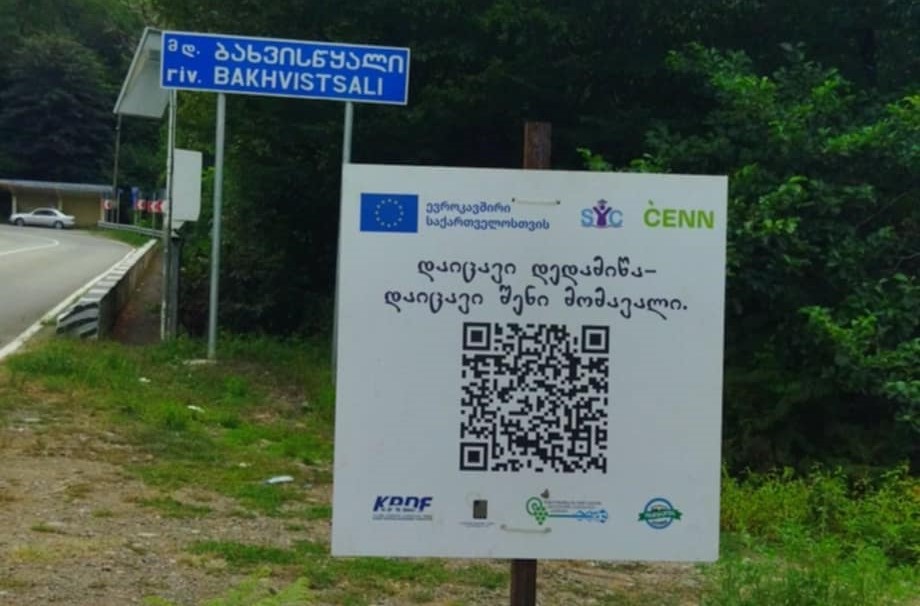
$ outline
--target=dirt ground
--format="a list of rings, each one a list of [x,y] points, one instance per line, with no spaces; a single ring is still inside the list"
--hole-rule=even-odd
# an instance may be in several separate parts
[[[102,606],[141,603],[143,596],[156,595],[181,604],[196,604],[204,598],[221,594],[229,585],[242,579],[219,569],[219,561],[197,560],[183,551],[183,547],[196,540],[221,540],[289,546],[292,540],[306,536],[285,529],[283,520],[264,517],[242,518],[230,515],[239,507],[216,494],[183,492],[172,496],[184,503],[203,503],[215,513],[203,518],[177,519],[161,516],[156,510],[140,505],[144,500],[163,496],[129,477],[113,459],[130,462],[135,455],[113,435],[76,432],[68,435],[50,427],[63,419],[49,418],[47,409],[40,418],[26,411],[0,434],[0,603],[20,606],[48,604],[89,605]]]
[[[328,541],[329,521],[316,520],[293,531],[284,519],[261,516],[239,516],[239,504],[214,493],[185,489],[167,495],[183,503],[204,505],[213,511],[207,516],[193,519],[174,519],[141,504],[145,500],[165,496],[129,476],[121,466],[138,462],[142,456],[112,433],[94,431],[91,420],[67,413],[55,414],[49,406],[17,412],[0,434],[0,605],[35,606],[50,604],[98,606],[142,604],[145,596],[158,596],[183,605],[196,605],[220,595],[246,577],[228,568],[222,559],[188,554],[186,547],[198,540],[232,541],[290,548],[297,540]],[[611,592],[643,595],[666,586],[671,597],[664,601],[641,598],[631,604],[694,604],[700,580],[689,565],[628,566],[567,562],[540,563],[540,604],[614,604],[601,599]],[[501,604],[506,600],[490,592],[482,596],[469,595],[457,602],[455,596],[434,597],[433,603]],[[371,604],[411,604],[408,589],[406,595],[387,596]],[[317,604],[335,604],[334,597],[317,594]],[[293,579],[281,577],[269,580],[279,589]]]
[[[215,494],[185,491],[171,496],[185,503],[203,503],[215,513],[196,519],[178,519],[160,515],[157,510],[141,505],[147,499],[164,497],[125,473],[121,467],[144,457],[113,433],[95,430],[92,417],[55,407],[53,402],[41,401],[12,413],[0,436],[0,604],[22,606],[53,604],[107,606],[142,603],[144,596],[156,595],[180,604],[194,604],[220,594],[242,577],[220,569],[221,562],[191,557],[182,548],[195,540],[224,540],[285,546],[301,536],[286,529],[282,520],[265,517],[227,517],[239,509],[236,503]],[[150,265],[132,300],[121,314],[114,331],[115,338],[127,344],[141,345],[159,340],[159,301],[161,266],[159,256]]]
[[[24,394],[0,428],[0,605],[31,606],[54,604],[81,606],[116,606],[145,603],[145,596],[157,596],[181,605],[197,605],[222,594],[246,577],[219,558],[189,554],[188,546],[198,540],[229,541],[289,548],[299,541],[328,542],[330,521],[320,519],[292,526],[289,520],[253,514],[241,515],[239,503],[210,492],[186,488],[171,493],[149,487],[126,472],[126,467],[150,457],[115,433],[101,429],[90,413],[55,401],[46,393]],[[540,562],[539,604],[696,604],[700,580],[695,568],[689,565],[614,565],[585,562]],[[158,339],[159,265],[154,262],[115,333],[127,343],[140,344]],[[507,604],[507,589],[448,595],[436,590],[426,604]],[[192,518],[173,518],[143,502],[171,497],[185,504],[207,506],[209,515]],[[418,602],[409,586],[404,591],[370,600],[371,605],[394,605]],[[309,498],[329,504],[329,486],[319,486]],[[316,604],[337,604],[333,593],[316,592]],[[265,581],[279,589],[294,579],[274,576]],[[628,601],[610,599],[621,594],[629,597]]]

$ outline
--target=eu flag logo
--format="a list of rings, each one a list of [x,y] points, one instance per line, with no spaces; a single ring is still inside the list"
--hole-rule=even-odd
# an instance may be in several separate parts
[[[361,193],[361,202],[360,230],[364,232],[385,232],[418,233],[418,194]]]

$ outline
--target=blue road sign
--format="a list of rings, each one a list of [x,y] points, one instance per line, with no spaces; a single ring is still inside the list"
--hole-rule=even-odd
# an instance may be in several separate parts
[[[162,88],[389,104],[406,104],[408,95],[410,50],[402,48],[274,39],[168,31],[163,33],[161,71]]]

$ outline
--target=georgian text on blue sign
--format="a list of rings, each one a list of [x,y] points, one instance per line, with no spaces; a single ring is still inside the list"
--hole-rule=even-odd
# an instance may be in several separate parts
[[[274,39],[182,32],[163,32],[161,71],[162,88],[389,104],[407,104],[410,50],[402,48]]]

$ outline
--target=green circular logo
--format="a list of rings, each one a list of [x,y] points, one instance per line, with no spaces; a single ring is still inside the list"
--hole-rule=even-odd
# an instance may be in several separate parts
[[[545,522],[549,515],[547,510],[541,499],[537,497],[531,497],[526,503],[525,508],[528,514],[530,515],[541,525]]]

